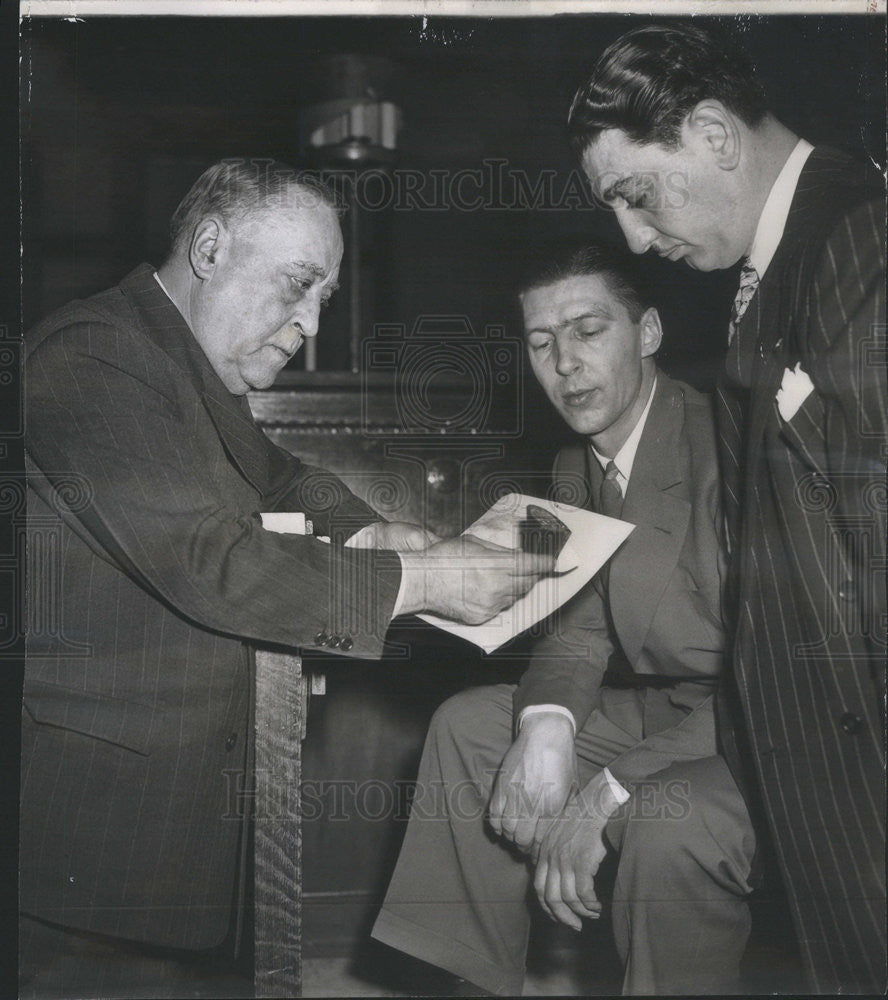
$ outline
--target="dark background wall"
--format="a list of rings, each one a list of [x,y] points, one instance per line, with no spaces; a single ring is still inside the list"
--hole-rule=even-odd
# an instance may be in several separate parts
[[[630,25],[646,20],[634,15],[534,18],[147,18],[33,19],[23,24],[23,95],[24,261],[23,300],[25,326],[67,300],[112,284],[142,259],[158,263],[164,253],[167,219],[183,193],[205,165],[227,156],[274,156],[296,163],[301,156],[299,109],[318,96],[312,62],[323,55],[346,52],[388,56],[398,64],[392,94],[405,114],[396,169],[403,172],[482,170],[484,161],[499,161],[506,174],[520,173],[549,207],[500,207],[488,184],[485,207],[461,211],[447,195],[437,208],[392,204],[364,219],[364,264],[373,277],[365,291],[365,325],[369,336],[374,323],[404,323],[409,329],[420,315],[463,313],[480,336],[490,323],[515,331],[510,286],[514,265],[529,241],[563,235],[620,238],[609,212],[578,206],[577,176],[562,132],[572,92],[600,50]],[[747,47],[762,74],[778,118],[814,142],[832,143],[884,165],[884,18],[875,17],[749,17],[715,19]],[[662,357],[666,366],[704,385],[710,380],[735,280],[734,274],[701,275],[653,262],[668,333]],[[343,294],[324,317],[319,351],[322,367],[344,368],[347,299]],[[471,179],[461,189],[471,198],[479,189]]]

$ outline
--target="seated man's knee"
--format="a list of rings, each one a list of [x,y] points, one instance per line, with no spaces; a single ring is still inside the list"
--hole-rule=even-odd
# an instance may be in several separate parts
[[[744,889],[755,849],[755,837],[745,804],[724,762],[719,758],[707,758],[703,760],[676,764],[632,786],[632,796],[624,808],[625,815],[615,821],[623,860],[650,870],[676,869],[686,865],[709,870],[713,878],[729,887]]]
[[[486,764],[498,764],[511,743],[512,723],[511,701],[513,689],[506,684],[493,687],[482,687],[467,689],[448,699],[434,713],[429,729],[427,746],[434,746],[441,752],[454,747],[465,760],[475,759]]]
[[[478,687],[464,690],[449,698],[438,707],[431,720],[430,731],[442,735],[463,736],[471,738],[479,731],[479,726],[489,726],[501,713],[497,706],[503,700],[497,697],[498,688],[486,687]]]

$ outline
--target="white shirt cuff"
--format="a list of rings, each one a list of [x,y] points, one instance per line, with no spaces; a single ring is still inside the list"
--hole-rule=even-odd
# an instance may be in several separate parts
[[[401,574],[398,593],[391,617],[395,619],[401,612],[400,610],[402,606],[404,598],[406,586],[406,572],[403,561],[399,555],[399,560],[401,563]]]
[[[619,805],[623,805],[630,798],[630,794],[614,777],[606,766],[602,772],[613,794]]]
[[[576,734],[576,721],[571,711],[562,705],[554,704],[540,704],[525,707],[519,715],[518,722],[519,732],[525,719],[530,715],[546,712],[552,712],[566,716],[570,721],[572,726],[574,737]]]

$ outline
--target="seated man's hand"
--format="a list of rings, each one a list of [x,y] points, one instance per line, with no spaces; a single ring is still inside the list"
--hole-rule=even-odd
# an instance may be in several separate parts
[[[518,736],[503,760],[490,802],[489,821],[492,829],[526,852],[538,845],[537,833],[540,828],[540,821],[560,814],[568,798],[578,788],[573,726],[570,719],[561,713],[542,712],[526,716]]]
[[[401,559],[404,576],[397,614],[427,611],[466,624],[481,624],[511,605],[528,591],[541,576],[552,571],[555,560],[549,555],[533,555],[467,537],[459,537],[439,542],[422,551],[402,552]]]
[[[345,547],[364,549],[386,549],[400,551],[416,551],[425,549],[441,540],[434,532],[417,525],[406,522],[374,522],[362,528],[345,542]]]
[[[537,853],[534,888],[541,905],[549,917],[580,931],[582,917],[597,919],[601,913],[601,905],[595,894],[594,879],[606,851],[603,839],[603,831],[608,820],[620,805],[602,772],[568,802],[562,814],[548,823]]]

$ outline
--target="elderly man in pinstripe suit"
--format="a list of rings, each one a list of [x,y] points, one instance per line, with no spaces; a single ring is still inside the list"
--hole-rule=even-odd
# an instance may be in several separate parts
[[[58,627],[30,629],[24,688],[21,821],[21,986],[26,996],[221,996],[234,986],[215,978],[244,869],[247,829],[234,809],[226,776],[250,770],[250,713],[255,645],[321,646],[344,655],[379,658],[391,617],[427,608],[468,623],[486,620],[526,590],[552,561],[476,543],[436,542],[417,526],[384,522],[336,478],[273,446],[253,422],[244,394],[268,386],[305,337],[316,336],[320,309],[335,289],[343,249],[336,207],[329,190],[272,161],[225,161],[204,172],[173,217],[171,254],[159,270],[143,264],[113,289],[60,310],[29,333],[27,343],[29,533],[31,622],[56,620]],[[303,511],[329,540],[264,531],[259,513]]]
[[[764,94],[745,56],[704,28],[686,25],[637,29],[619,38],[600,58],[589,80],[577,91],[570,114],[570,137],[597,194],[612,207],[633,252],[653,251],[705,271],[743,263],[729,327],[729,347],[719,392],[721,451],[733,569],[734,679],[761,794],[812,991],[883,993],[886,987],[884,839],[885,774],[884,735],[886,441],[884,184],[838,151],[810,146],[769,114]]]

